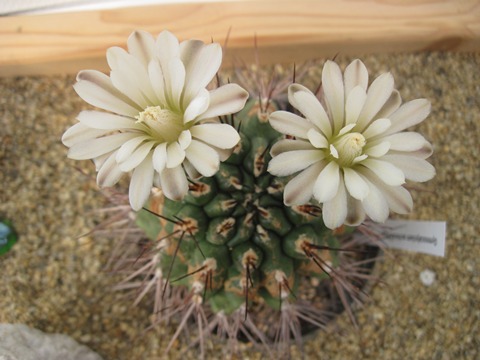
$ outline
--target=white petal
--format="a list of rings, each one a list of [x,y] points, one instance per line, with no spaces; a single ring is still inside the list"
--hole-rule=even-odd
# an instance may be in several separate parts
[[[206,143],[222,149],[230,149],[237,145],[240,140],[240,137],[237,131],[231,126],[227,124],[213,124],[209,123],[205,124],[196,125],[190,128],[190,130],[192,137],[200,140]]]
[[[388,155],[388,154],[381,158],[391,163],[401,170],[405,175],[406,179],[418,182],[423,182],[427,181],[431,179],[435,176],[435,168],[429,163],[425,160],[413,156],[403,155]]]
[[[344,174],[345,185],[350,195],[354,198],[359,200],[363,200],[367,196],[369,191],[369,187],[367,183],[363,179],[355,170],[348,168],[343,168]]]
[[[268,172],[274,175],[279,176],[285,176],[290,175],[304,169],[313,164],[323,159],[324,155],[322,151],[318,150],[296,150],[282,153],[275,157],[269,162],[268,167]]]
[[[394,165],[387,161],[380,160],[369,158],[362,162],[362,165],[374,172],[385,184],[392,186],[399,186],[405,183],[405,176],[402,170]]]
[[[394,151],[415,151],[420,149],[424,146],[427,141],[425,139],[421,134],[414,132],[401,132],[403,133],[398,133],[382,138],[390,143],[390,149]]]
[[[210,98],[209,97],[209,93],[206,89],[202,89],[199,93],[198,96],[193,99],[188,105],[184,113],[184,117],[183,120],[185,124],[197,118],[199,115],[204,113],[208,109],[209,105]]]
[[[140,210],[145,203],[148,199],[152,187],[154,171],[152,165],[152,158],[149,154],[138,167],[136,167],[132,175],[129,188],[129,198],[132,209],[136,211]]]
[[[307,133],[313,126],[310,122],[303,118],[299,116],[289,112],[285,111],[275,111],[270,115],[269,120],[270,124],[273,128],[281,133],[288,135],[294,136],[303,139],[308,139]]]
[[[410,194],[406,189],[401,186],[395,187],[389,186],[378,180],[372,177],[369,177],[369,180],[381,191],[387,202],[390,209],[394,212],[400,214],[406,214],[410,213],[413,207],[413,200]]]
[[[192,166],[202,175],[207,177],[212,176],[217,172],[219,168],[220,162],[219,156],[217,152],[209,146],[199,141],[193,140],[190,145],[186,151],[186,157],[189,161]]]
[[[154,99],[153,92],[150,83],[146,67],[136,58],[132,55],[128,53],[123,49],[118,47],[112,47],[107,50],[107,59],[111,69],[110,77],[113,85],[123,94],[127,96],[142,108],[147,107]]]
[[[144,67],[147,67],[152,58],[154,58],[155,54],[155,40],[153,36],[149,33],[145,31],[135,30],[129,37],[127,41],[128,51],[141,62]]]
[[[365,148],[364,151],[365,154],[371,157],[381,157],[387,153],[390,149],[390,143],[387,141],[380,141],[382,142],[378,142],[371,146],[368,143],[368,147]]]
[[[167,145],[167,160],[166,167],[169,168],[174,168],[179,166],[183,161],[185,157],[185,152],[180,146],[177,142],[173,142]]]
[[[344,72],[344,80],[345,94],[347,98],[348,98],[351,91],[356,87],[360,87],[363,91],[365,93],[367,89],[368,85],[368,72],[365,66],[361,60],[356,59],[350,63],[346,68]]]
[[[152,59],[148,65],[148,71],[150,82],[157,101],[159,105],[163,108],[165,108],[167,103],[166,99],[165,94],[166,89],[165,80],[162,69],[158,60]]]
[[[192,136],[190,130],[185,130],[181,132],[178,139],[178,142],[181,148],[185,150],[190,144],[192,140]]]
[[[431,108],[430,102],[425,99],[418,99],[410,101],[404,104],[396,111],[389,117],[392,123],[392,125],[386,134],[390,134],[402,131],[410,127],[418,124],[422,122],[429,115]]]
[[[119,147],[124,143],[132,138],[137,136],[136,134],[128,133],[121,133],[119,134],[115,134],[74,144],[68,151],[68,157],[72,159],[79,160],[92,159],[100,156],[107,153],[111,152]]]
[[[338,189],[332,199],[324,203],[322,209],[323,216],[323,220],[326,226],[331,229],[334,229],[342,225],[345,221],[347,214],[347,195],[344,183],[341,176],[339,179]]]
[[[382,223],[388,218],[389,212],[389,207],[386,199],[382,192],[375,186],[371,182],[364,178],[368,184],[370,189],[368,194],[366,198],[362,202],[363,207],[366,213],[373,221]]]
[[[286,206],[299,205],[306,204],[312,198],[313,194],[313,187],[317,177],[322,170],[326,163],[322,161],[319,161],[301,172],[288,182],[285,187],[284,192],[284,202]]]
[[[285,139],[281,139],[274,144],[271,148],[270,153],[271,156],[274,157],[284,152],[298,150],[314,150],[314,148],[310,142],[305,141],[301,140]]]
[[[344,223],[349,226],[357,226],[361,224],[365,219],[366,214],[360,201],[355,199],[347,194],[347,215]]]
[[[183,167],[187,175],[190,179],[197,179],[201,177],[202,176],[193,166],[188,160],[189,159],[185,159],[183,163]]]
[[[126,160],[137,148],[141,143],[150,139],[146,136],[137,136],[122,144],[119,149],[116,156],[116,160],[119,164],[120,163]]]
[[[376,78],[370,86],[367,92],[367,97],[365,101],[365,104],[360,114],[357,122],[358,124],[358,130],[364,129],[385,104],[390,97],[393,91],[394,81],[393,76],[389,73],[385,73]]]
[[[80,112],[77,118],[80,122],[89,127],[95,129],[103,129],[107,130],[126,129],[135,128],[135,121],[133,118],[97,111],[85,110]]]
[[[103,163],[98,170],[97,179],[97,184],[101,187],[110,187],[116,184],[124,173],[120,169],[115,159],[117,153],[112,153]]]
[[[339,132],[337,136],[339,137],[349,132],[357,125],[355,124],[351,123],[353,124],[348,124],[343,127]]]
[[[238,112],[244,107],[249,95],[248,92],[236,84],[227,84],[211,91],[210,92],[210,101],[208,110],[200,115],[200,119],[207,119],[223,115],[227,115]]]
[[[180,56],[180,49],[178,39],[170,32],[164,29],[158,36],[156,42],[157,51],[156,52],[163,70],[166,70],[168,62],[173,58]]]
[[[128,158],[121,162],[119,162],[119,166],[121,170],[127,172],[132,170],[138,166],[149,154],[155,142],[151,141],[144,143],[134,150]]]
[[[390,97],[386,102],[382,108],[380,110],[374,117],[375,118],[389,118],[391,114],[397,110],[400,106],[402,102],[401,96],[398,90],[394,89]]]
[[[362,134],[367,140],[376,136],[380,135],[386,131],[391,125],[391,121],[388,119],[383,118],[385,119],[378,119],[374,121],[364,130]]]
[[[329,147],[329,143],[327,139],[319,132],[313,128],[308,131],[307,135],[310,142],[315,148],[319,148],[319,149],[323,148],[327,148]]]
[[[181,106],[180,102],[183,90],[185,85],[185,81],[186,75],[184,65],[179,58],[172,58],[168,63],[168,69],[166,73],[164,73],[165,83],[167,91],[167,97],[170,101],[171,107],[175,108],[179,108]]]
[[[332,200],[336,195],[339,187],[340,179],[340,170],[338,164],[333,161],[326,166],[319,175],[315,183],[313,193],[316,200],[320,202],[326,202]]]
[[[344,98],[345,98],[342,72],[339,67],[335,62],[329,60],[325,64],[322,73],[322,86],[329,109],[332,115],[334,132],[338,132],[344,125]]]
[[[160,173],[165,169],[167,161],[167,143],[163,143],[158,145],[157,145],[153,153],[153,155],[152,160],[154,169],[159,173]]]
[[[184,101],[189,102],[195,97],[201,89],[205,88],[215,75],[220,67],[222,59],[222,50],[220,45],[216,43],[205,45],[199,47],[195,40],[190,40],[181,43],[181,57],[186,69],[186,79],[184,97]]]
[[[81,98],[91,105],[122,115],[133,117],[137,115],[142,110],[132,103],[127,97],[122,94],[113,86],[109,77],[97,71],[91,70],[85,70],[78,73],[77,78],[77,82],[74,86],[74,89]]]
[[[93,129],[81,123],[78,123],[73,125],[73,126],[66,130],[62,137],[61,141],[65,146],[70,147],[77,143],[83,142],[89,140],[108,134],[109,130],[97,129]]]
[[[316,97],[309,89],[299,84],[293,84],[288,87],[288,97],[290,104],[300,111],[307,119],[317,126],[320,130],[328,139],[332,134],[332,128],[330,120],[319,100]]]
[[[351,90],[347,97],[345,108],[345,124],[354,124],[357,122],[359,115],[361,111],[364,106],[365,102],[367,96],[365,91],[362,87],[358,86]]]
[[[162,189],[166,197],[172,200],[181,200],[185,196],[188,191],[188,181],[186,177],[185,173],[181,166],[173,168],[165,168],[160,174],[160,180]]]

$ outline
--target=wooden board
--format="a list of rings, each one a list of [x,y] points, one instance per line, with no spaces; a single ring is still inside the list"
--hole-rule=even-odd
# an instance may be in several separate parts
[[[0,18],[0,76],[66,73],[74,73],[85,68],[97,68],[106,71],[105,50],[112,45],[125,46],[128,35],[135,29],[143,29],[156,34],[165,29],[172,31],[181,39],[196,38],[208,41],[214,40],[223,43],[230,30],[226,65],[234,57],[240,57],[248,61],[252,60],[255,35],[263,62],[297,63],[313,57],[331,56],[337,53],[356,54],[399,51],[445,50],[480,51],[480,0],[301,0],[277,1],[265,0],[257,1],[235,0],[203,3],[182,3],[86,12]]]

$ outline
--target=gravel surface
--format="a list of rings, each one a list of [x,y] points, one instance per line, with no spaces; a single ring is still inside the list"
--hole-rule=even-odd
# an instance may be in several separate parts
[[[180,340],[168,357],[162,354],[175,327],[171,326],[144,331],[150,324],[150,307],[145,303],[133,308],[122,293],[110,291],[119,279],[104,270],[115,241],[84,236],[101,218],[94,211],[102,206],[103,198],[92,179],[94,172],[93,163],[66,159],[67,150],[60,142],[61,135],[73,123],[77,112],[88,107],[73,91],[74,76],[26,77],[0,79],[0,184],[0,215],[12,220],[21,238],[9,253],[0,258],[2,275],[0,283],[0,323],[23,323],[46,332],[64,333],[93,349],[106,359],[142,359],[175,358],[186,342]],[[478,220],[480,216],[480,146],[480,54],[422,53],[418,54],[366,56],[362,58],[373,76],[391,70],[404,100],[426,97],[432,101],[432,115],[417,128],[434,144],[435,152],[431,160],[437,170],[437,177],[414,191],[415,207],[410,219],[447,221],[447,249],[445,258],[395,251],[377,266],[385,284],[373,288],[369,302],[356,312],[359,328],[354,330],[346,316],[341,316],[334,331],[317,333],[306,342],[305,351],[308,359],[478,359],[480,346],[480,285]],[[427,270],[435,279],[430,286],[425,285],[420,275]],[[320,78],[320,67],[316,66],[308,78],[313,82]],[[259,358],[258,354],[246,348],[244,357]],[[219,353],[211,350],[207,358],[217,358]],[[182,358],[197,358],[193,350]]]

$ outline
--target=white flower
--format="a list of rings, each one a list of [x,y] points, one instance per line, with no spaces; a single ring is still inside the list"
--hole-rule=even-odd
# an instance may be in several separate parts
[[[319,101],[311,91],[299,84],[291,84],[288,90],[289,101],[304,117],[285,111],[277,111],[271,114],[269,121],[273,128],[284,134],[295,137],[278,141],[271,149],[272,159],[269,164],[268,171],[276,176],[287,176],[300,172],[287,183],[284,194],[285,205],[305,204],[313,198],[322,204],[324,223],[330,228],[335,228],[343,224],[359,225],[367,216],[377,222],[386,221],[390,211],[402,214],[410,212],[413,204],[410,194],[403,186],[406,180],[421,182],[431,179],[435,173],[434,167],[425,160],[432,154],[431,144],[420,134],[404,130],[423,121],[430,113],[430,103],[424,99],[413,100],[402,105],[400,95],[394,88],[394,81],[391,73],[386,73],[375,79],[368,88],[368,71],[360,60],[355,60],[345,70],[343,75],[338,65],[330,60],[325,64],[322,74],[323,102]]]
[[[207,44],[196,40],[190,40],[179,43],[176,37],[166,30],[156,38],[145,32],[136,31],[128,38],[128,52],[116,46],[107,50],[107,60],[111,69],[110,77],[95,70],[80,71],[74,88],[80,97],[90,104],[108,112],[94,110],[81,112],[78,116],[79,122],[66,131],[62,138],[63,143],[69,147],[68,157],[76,160],[93,159],[98,170],[97,183],[102,187],[111,186],[118,182],[124,173],[133,171],[129,189],[130,204],[134,210],[139,210],[148,198],[153,184],[160,187],[169,199],[180,200],[188,190],[187,174],[191,178],[214,175],[219,168],[219,163],[227,158],[240,139],[238,133],[232,126],[220,123],[217,117],[234,113],[242,109],[249,94],[237,84],[228,84],[211,91],[205,89],[219,69],[222,59],[222,49],[218,43]]]

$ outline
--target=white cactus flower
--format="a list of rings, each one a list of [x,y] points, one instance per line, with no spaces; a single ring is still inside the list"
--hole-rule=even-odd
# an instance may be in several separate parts
[[[400,95],[394,88],[394,80],[390,73],[382,74],[368,86],[368,72],[361,60],[355,60],[342,72],[338,65],[332,61],[327,61],[322,71],[322,84],[323,96],[321,101],[303,85],[291,84],[288,90],[288,100],[304,117],[285,111],[272,112],[269,121],[273,128],[282,133],[294,137],[280,140],[271,149],[272,157],[268,169],[272,175],[287,176],[300,172],[287,183],[284,194],[285,205],[305,204],[313,198],[322,204],[324,223],[331,229],[344,225],[360,225],[367,216],[375,222],[385,222],[390,211],[402,214],[410,212],[413,205],[411,196],[404,186],[406,180],[421,182],[429,180],[435,175],[435,168],[425,160],[432,154],[432,146],[421,134],[404,130],[423,121],[430,113],[430,103],[425,99],[418,99],[403,104]]]
[[[221,123],[217,117],[237,112],[243,108],[249,94],[237,84],[228,84],[210,91],[206,88],[219,69],[222,59],[222,49],[218,43],[206,44],[197,40],[188,40],[180,43],[174,35],[167,31],[162,32],[156,40],[150,33],[134,31],[128,39],[128,51],[118,47],[108,48],[107,60],[111,69],[110,76],[94,70],[86,70],[79,73],[74,88],[80,97],[90,104],[108,112],[94,110],[82,111],[78,116],[79,122],[66,131],[62,138],[63,143],[69,147],[68,157],[75,160],[94,159],[98,171],[97,182],[101,187],[109,187],[117,183],[123,174],[132,171],[129,192],[130,204],[134,210],[139,210],[148,198],[153,184],[161,188],[169,199],[180,200],[188,191],[187,175],[192,178],[214,175],[219,168],[219,163],[226,159],[240,139],[239,134],[231,125]]]

